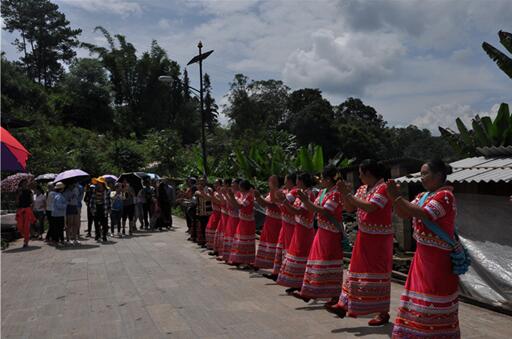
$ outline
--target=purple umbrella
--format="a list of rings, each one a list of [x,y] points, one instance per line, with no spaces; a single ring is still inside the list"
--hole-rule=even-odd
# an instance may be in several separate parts
[[[60,181],[63,181],[71,179],[78,179],[76,180],[84,179],[90,176],[89,175],[89,174],[79,169],[71,169],[73,170],[69,170],[59,173],[52,183],[56,183]]]
[[[114,175],[108,174],[106,174],[102,176],[108,183],[115,183],[118,179],[119,178]]]

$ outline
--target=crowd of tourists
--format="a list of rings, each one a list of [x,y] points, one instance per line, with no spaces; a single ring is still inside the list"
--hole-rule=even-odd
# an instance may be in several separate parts
[[[31,237],[40,240],[44,240],[50,244],[58,247],[67,246],[79,246],[81,237],[81,215],[82,207],[85,203],[87,216],[87,227],[83,235],[88,238],[93,236],[97,242],[107,242],[109,237],[114,237],[116,233],[119,238],[138,230],[156,230],[170,229],[172,225],[172,218],[171,209],[175,202],[176,196],[174,187],[167,181],[144,179],[142,183],[142,188],[136,191],[126,180],[115,183],[108,183],[104,177],[98,177],[83,185],[79,182],[60,182],[48,184],[46,191],[41,185],[25,179],[21,181],[16,195],[17,213],[17,227],[25,241],[23,247],[27,247]],[[45,225],[49,226],[45,233]]]
[[[421,167],[421,179],[426,192],[421,193],[411,203],[401,196],[399,186],[392,180],[385,180],[384,167],[376,161],[364,160],[358,170],[362,184],[355,192],[341,179],[335,168],[326,166],[318,183],[310,173],[289,174],[282,183],[278,175],[268,178],[268,194],[262,195],[252,187],[249,181],[241,179],[217,179],[211,189],[203,179],[190,178],[187,191],[177,199],[185,208],[190,240],[210,249],[219,261],[247,270],[268,269],[266,276],[286,288],[286,293],[306,302],[313,299],[325,301],[325,309],[341,318],[374,315],[367,325],[380,326],[389,322],[391,279],[393,259],[393,238],[392,215],[406,219],[412,218],[417,248],[411,266],[393,329],[393,337],[414,338],[418,337],[455,338],[460,337],[458,317],[458,276],[453,271],[451,257],[452,247],[426,225],[434,223],[453,238],[456,204],[451,188],[445,185],[446,177],[452,169],[441,161],[430,161]],[[353,245],[347,277],[343,279],[343,256],[347,250],[343,224],[343,211],[356,213],[358,224],[357,237]],[[255,209],[256,205],[265,208],[265,219],[258,244],[256,238]]]

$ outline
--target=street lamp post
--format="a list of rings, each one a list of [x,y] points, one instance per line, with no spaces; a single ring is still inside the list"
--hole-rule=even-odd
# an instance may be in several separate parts
[[[202,139],[201,144],[202,148],[203,168],[203,176],[206,180],[208,171],[207,168],[207,159],[205,129],[205,114],[204,110],[203,89],[203,81],[202,64],[203,60],[207,58],[214,51],[212,50],[202,54],[202,48],[203,46],[200,40],[197,46],[199,50],[199,54],[190,60],[187,64],[187,66],[197,62],[199,63],[200,79],[200,86],[199,90],[200,98],[201,120],[201,137]]]
[[[200,89],[198,90],[190,86],[189,88],[199,93],[200,101],[201,125],[201,145],[202,149],[203,171],[203,177],[207,179],[207,154],[206,149],[205,126],[205,117],[203,95],[203,82],[202,65],[202,61],[208,57],[214,50],[207,51],[209,52],[202,53],[202,48],[203,46],[201,41],[199,41],[198,46],[199,54],[191,59],[187,64],[187,66],[195,63],[199,63],[200,79]],[[174,79],[170,76],[159,76],[159,80],[163,82],[167,82],[171,83]]]

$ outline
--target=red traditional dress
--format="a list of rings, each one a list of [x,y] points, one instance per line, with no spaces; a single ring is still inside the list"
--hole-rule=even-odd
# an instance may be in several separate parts
[[[357,210],[357,218],[359,227],[355,244],[352,254],[348,275],[343,285],[341,297],[338,304],[346,309],[353,315],[363,315],[375,313],[388,313],[390,306],[391,273],[392,269],[393,245],[392,210],[392,203],[387,194],[387,187],[383,180],[379,180],[372,189],[368,190],[367,185],[363,185],[356,191],[356,197],[370,203],[378,208],[375,212],[369,213],[361,209]]]
[[[222,254],[224,262],[229,262],[230,257],[231,253],[231,249],[233,241],[233,237],[236,231],[238,225],[239,219],[239,209],[231,205],[232,204],[228,201],[227,205],[228,215],[227,223],[224,230],[224,237],[223,254]],[[235,192],[235,198],[238,198],[240,196],[239,192]]]
[[[338,227],[334,224],[322,213],[317,213],[318,229],[313,242],[308,259],[302,287],[300,294],[306,298],[322,299],[333,298],[338,298],[341,291],[341,286],[343,279],[343,263],[342,234]],[[324,208],[324,212],[328,214],[333,218],[341,225],[342,221],[342,216],[343,204],[340,194],[334,186],[326,192],[322,191],[318,194],[315,204]]]
[[[281,211],[277,205],[271,205],[265,208],[265,213],[266,217],[260,237],[257,254],[254,265],[259,268],[264,268],[266,269],[273,268],[275,255],[276,255],[278,239],[281,228]],[[270,192],[265,199],[267,202],[272,203]]]
[[[276,256],[275,254],[273,269],[272,274],[277,275],[279,274],[284,257],[289,246],[292,238],[295,226],[295,220],[294,216],[287,211],[285,207],[280,204],[281,218],[282,224],[276,248]],[[288,190],[283,188],[283,193],[284,193],[289,202],[293,203],[295,201],[296,193],[296,189]]]
[[[254,216],[254,196],[252,192],[246,192],[241,194],[240,198],[236,200],[241,206],[239,210],[239,221],[234,235],[229,262],[233,264],[253,264],[255,260],[255,236],[256,228]]]
[[[223,253],[224,234],[224,230],[226,226],[228,218],[228,213],[225,200],[222,197],[222,202],[220,206],[220,220],[217,227],[215,234],[214,243],[214,250],[220,255],[224,254]],[[220,192],[219,197],[223,196]]]
[[[299,198],[296,198],[293,206],[301,211],[295,215],[295,225],[293,235],[289,247],[286,252],[277,281],[278,284],[287,287],[300,289],[302,285],[307,262],[309,254],[315,235],[315,231],[313,223],[314,219],[314,212],[310,212]],[[315,197],[311,189],[305,192],[309,197],[310,201],[314,201]]]
[[[451,246],[439,238],[426,227],[421,220],[413,218],[413,236],[417,242],[417,248],[410,269],[393,330],[393,338],[460,338],[458,315],[458,276],[452,272],[452,265],[450,257]],[[441,188],[429,196],[422,207],[427,214],[430,220],[434,222],[453,238],[455,224],[456,206],[453,193],[448,188]],[[422,196],[428,193],[422,193],[417,196],[413,203],[418,204]]]
[[[205,231],[206,239],[206,244],[208,249],[213,250],[214,248],[215,237],[217,228],[221,220],[221,212],[220,205],[212,201],[212,213],[210,217]],[[219,199],[219,192],[214,192],[213,194],[215,198]]]

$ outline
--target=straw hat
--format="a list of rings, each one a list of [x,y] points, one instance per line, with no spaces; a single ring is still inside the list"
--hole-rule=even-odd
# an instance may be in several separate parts
[[[65,188],[65,184],[62,182],[57,182],[54,187],[54,188],[58,190],[59,189],[63,189]]]
[[[96,183],[101,183],[105,185],[107,184],[107,183],[104,177],[100,177],[96,178]]]

